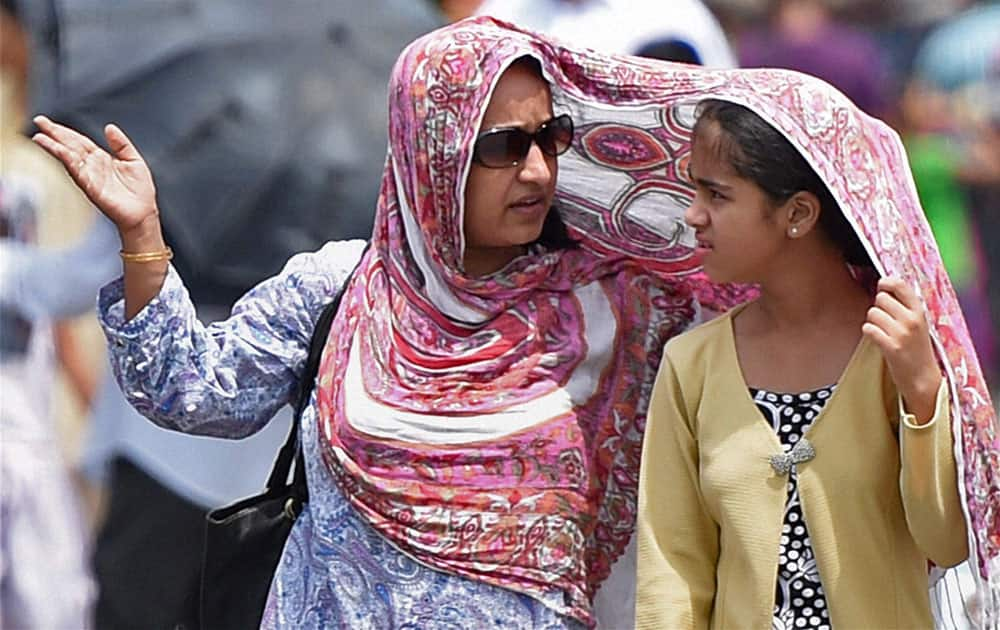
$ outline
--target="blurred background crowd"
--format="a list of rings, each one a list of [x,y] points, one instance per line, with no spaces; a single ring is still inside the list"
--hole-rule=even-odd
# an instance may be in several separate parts
[[[240,293],[278,270],[291,253],[318,248],[325,240],[368,236],[386,148],[385,87],[393,61],[406,43],[439,25],[478,13],[492,14],[583,46],[716,67],[787,67],[819,76],[840,89],[866,111],[889,122],[905,141],[917,189],[967,318],[990,385],[1000,380],[1000,3],[959,0],[229,0],[4,0],[0,42],[0,611],[0,628],[196,628],[202,529],[205,510],[259,491],[289,424],[287,413],[253,438],[233,443],[175,434],[156,428],[128,408],[109,375],[94,311],[97,288],[119,274],[117,233],[74,189],[61,170],[28,140],[31,113],[46,113],[99,139],[105,122],[116,121],[133,138],[154,169],[166,235],[204,321],[221,318]]]

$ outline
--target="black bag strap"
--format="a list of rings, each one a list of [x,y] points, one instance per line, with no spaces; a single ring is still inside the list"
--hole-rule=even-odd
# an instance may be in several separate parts
[[[292,484],[302,502],[308,501],[308,491],[306,483],[304,455],[298,439],[298,430],[302,415],[307,407],[317,376],[321,357],[334,319],[337,313],[345,290],[368,249],[366,245],[357,264],[332,300],[323,308],[312,334],[306,363],[297,388],[294,412],[288,436],[277,457],[266,486],[267,490],[284,486],[288,483],[288,476],[293,457],[295,461],[295,474]]]

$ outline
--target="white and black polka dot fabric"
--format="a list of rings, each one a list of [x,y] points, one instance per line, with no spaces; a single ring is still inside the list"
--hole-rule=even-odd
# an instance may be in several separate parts
[[[778,573],[772,630],[794,630],[804,628],[830,630],[831,626],[825,598],[798,496],[796,470],[794,465],[788,475],[788,493],[778,559]],[[795,394],[783,394],[754,389],[750,390],[754,400],[761,412],[774,429],[786,453],[801,439],[831,395],[835,386],[831,386],[819,390]]]

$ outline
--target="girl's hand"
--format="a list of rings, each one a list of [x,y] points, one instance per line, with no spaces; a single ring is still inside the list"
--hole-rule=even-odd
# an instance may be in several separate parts
[[[110,124],[105,127],[105,135],[113,154],[104,150],[83,134],[38,115],[33,121],[41,131],[31,138],[40,146],[61,162],[76,184],[86,195],[118,228],[121,235],[136,231],[145,223],[158,222],[154,182],[148,166],[129,139],[117,126]]]
[[[867,321],[862,327],[863,334],[877,344],[885,359],[893,379],[908,411],[916,416],[918,423],[926,423],[933,416],[937,394],[942,378],[931,343],[928,325],[923,305],[916,293],[899,278],[881,278],[878,283],[878,290],[874,304],[867,313]]]

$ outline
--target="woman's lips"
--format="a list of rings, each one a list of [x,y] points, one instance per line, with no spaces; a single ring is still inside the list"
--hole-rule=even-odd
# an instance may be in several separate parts
[[[509,208],[514,212],[528,216],[532,216],[543,213],[547,210],[544,197],[533,197],[521,200],[510,205]]]

